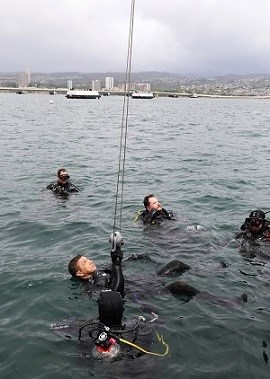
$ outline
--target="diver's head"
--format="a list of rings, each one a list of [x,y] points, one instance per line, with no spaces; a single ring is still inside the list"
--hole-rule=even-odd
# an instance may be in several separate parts
[[[155,194],[150,194],[145,197],[143,202],[146,209],[146,210],[151,211],[155,211],[160,210],[162,209],[161,205],[159,201],[154,195]]]
[[[265,219],[265,213],[261,210],[255,210],[251,212],[248,219],[249,229],[252,234],[260,234],[263,228]]]
[[[68,265],[68,269],[70,273],[73,277],[77,277],[81,279],[88,279],[93,276],[97,269],[95,264],[93,261],[82,255],[78,255],[72,259],[69,263]]]
[[[265,213],[261,210],[255,210],[251,212],[249,216],[250,219],[259,220],[264,220],[265,218]]]
[[[60,184],[64,184],[67,183],[70,177],[67,170],[63,168],[60,168],[57,172],[57,179]]]

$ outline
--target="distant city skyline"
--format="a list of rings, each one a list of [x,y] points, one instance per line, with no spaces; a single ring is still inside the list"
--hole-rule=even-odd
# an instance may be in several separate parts
[[[106,76],[104,80],[96,79],[92,79],[89,88],[95,91],[106,90],[122,90],[120,91],[131,90],[135,91],[137,90],[141,91],[146,92],[151,90],[151,84],[146,82],[141,83],[137,82],[131,82],[127,85],[124,80],[118,80],[117,84],[115,87],[114,77],[110,77]],[[25,87],[31,87],[35,82],[36,84],[34,86],[40,85],[45,84],[44,80],[37,79],[38,73],[34,73],[33,84],[31,81],[31,75],[30,68],[28,68],[22,72],[16,73],[16,84],[18,88]],[[0,86],[6,87],[13,86],[11,83],[11,79],[10,74],[0,73]],[[67,84],[67,90],[74,89],[72,78],[68,78],[66,82]],[[83,83],[83,86],[87,85],[87,83]],[[68,77],[69,75],[67,72],[66,74]],[[8,81],[9,85],[6,85]],[[72,72],[70,74],[72,77]]]
[[[134,33],[132,55],[132,71],[163,71],[181,75],[212,76],[231,74],[243,74],[270,73],[270,51],[269,26],[270,0],[190,0],[186,1],[172,0],[135,0]],[[25,0],[22,7],[17,0],[0,0],[1,12],[0,37],[1,49],[0,72],[23,72],[25,67],[30,67],[32,72],[52,73],[57,72],[125,72],[127,53],[130,8],[131,0],[81,0],[77,2],[70,0]]]
[[[161,72],[148,72],[132,73],[131,78],[131,82],[128,89],[125,80],[125,73],[114,73],[114,87],[110,89],[105,89],[105,83],[106,73],[67,73],[32,73],[30,86],[24,85],[18,82],[18,73],[0,73],[0,87],[2,92],[10,91],[14,92],[18,87],[22,88],[19,84],[28,89],[42,91],[42,89],[53,92],[55,90],[61,93],[66,90],[71,88],[78,89],[89,89],[119,94],[124,92],[125,90],[164,93],[181,93],[185,95],[192,94],[227,96],[257,96],[270,97],[270,74],[244,75],[228,75],[212,77],[208,78],[184,76]],[[29,72],[20,73],[27,80]],[[96,84],[102,88],[99,89],[95,88]]]

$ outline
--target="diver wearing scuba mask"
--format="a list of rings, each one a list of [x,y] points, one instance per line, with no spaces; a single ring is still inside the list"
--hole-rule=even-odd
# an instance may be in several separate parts
[[[69,179],[70,177],[68,171],[64,168],[60,168],[57,172],[57,180],[49,185],[45,188],[51,190],[55,195],[65,197],[69,196],[71,193],[80,192],[80,189],[70,182]]]
[[[261,210],[254,210],[248,215],[250,216],[246,218],[244,223],[241,227],[241,232],[237,233],[235,237],[237,238],[252,239],[250,240],[263,239],[270,240],[270,222],[266,219],[266,215],[269,211],[268,212],[264,212]]]

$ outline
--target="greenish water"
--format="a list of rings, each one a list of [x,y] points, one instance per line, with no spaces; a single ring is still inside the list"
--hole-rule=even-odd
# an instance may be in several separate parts
[[[124,275],[136,286],[148,293],[151,282],[156,280],[155,270],[172,259],[179,259],[191,266],[191,270],[178,278],[209,294],[187,302],[161,291],[147,297],[147,303],[159,316],[159,330],[170,347],[170,354],[163,358],[154,358],[146,355],[132,362],[94,362],[81,357],[80,344],[55,334],[50,328],[51,324],[71,317],[87,319],[96,315],[97,307],[80,288],[74,288],[67,272],[67,263],[77,252],[92,257],[99,265],[109,261],[110,246],[108,240],[112,231],[118,160],[119,131],[122,114],[122,97],[107,97],[92,101],[68,100],[61,96],[0,94],[1,118],[1,186],[0,236],[1,252],[0,273],[1,295],[1,313],[0,376],[5,379],[26,378],[127,378],[137,374],[141,378],[269,378],[269,332],[270,298],[269,293],[270,253],[250,258],[240,253],[240,243],[233,240],[233,235],[250,211],[256,208],[269,210],[270,154],[269,141],[270,105],[267,100],[227,99],[179,99],[165,98],[131,101],[128,136],[122,233],[125,239],[124,252],[126,256],[136,253],[146,253],[152,258],[150,262],[130,262],[124,265]],[[155,230],[146,230],[139,224],[133,222],[134,216],[142,206],[143,196],[155,192],[165,208],[174,210],[177,220]],[[82,192],[71,196],[67,201],[61,201],[43,188],[55,178],[56,169],[63,166],[68,169],[73,183],[81,188]],[[147,311],[143,311],[138,302],[127,299],[125,317],[142,315],[149,318]],[[249,300],[245,304],[236,299],[243,293],[247,293]],[[195,231],[188,227],[199,224],[205,230]],[[165,284],[178,279],[174,277],[162,279]]]

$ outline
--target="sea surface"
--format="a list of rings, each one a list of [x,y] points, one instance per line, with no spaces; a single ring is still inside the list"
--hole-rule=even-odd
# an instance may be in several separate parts
[[[248,99],[156,98],[152,100],[130,100],[129,109],[122,224],[125,257],[146,252],[150,260],[125,262],[123,268],[129,291],[138,289],[146,295],[143,307],[139,299],[126,295],[125,318],[144,316],[147,321],[153,318],[152,311],[159,316],[155,327],[169,346],[169,354],[163,357],[155,357],[147,354],[132,360],[124,357],[112,363],[95,361],[82,354],[79,342],[75,339],[68,339],[52,330],[52,325],[67,320],[88,319],[97,316],[96,299],[90,299],[80,286],[74,286],[67,269],[68,260],[79,253],[92,258],[99,266],[110,262],[109,238],[113,227],[123,98],[110,96],[95,100],[68,100],[62,95],[18,94],[0,94],[1,134],[0,147],[1,197],[0,220],[0,243],[1,249],[0,272],[1,303],[0,312],[0,377],[5,379],[120,378],[188,378],[270,378],[270,294],[269,290],[270,258],[266,245],[256,254],[243,253],[234,235],[250,212],[255,209],[270,210],[269,194],[270,174],[270,100]],[[156,228],[144,228],[135,218],[137,211],[143,208],[143,197],[154,192],[165,208],[173,210],[176,219]],[[57,169],[64,166],[70,173],[71,181],[83,190],[65,199],[57,198],[44,187],[55,180]],[[177,280],[186,281],[204,294],[188,301],[164,292],[164,285]],[[156,271],[174,258],[189,264],[191,269],[180,276],[157,278]],[[162,353],[165,347],[154,340],[152,350]],[[160,290],[151,293],[151,283],[160,282]],[[247,294],[247,303],[240,299],[242,293]]]

